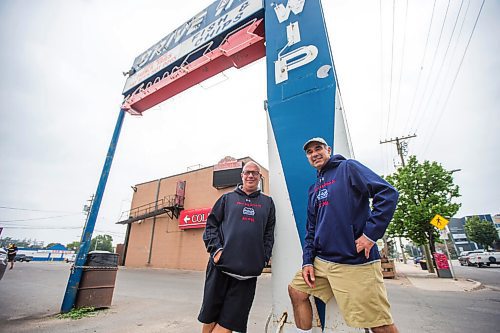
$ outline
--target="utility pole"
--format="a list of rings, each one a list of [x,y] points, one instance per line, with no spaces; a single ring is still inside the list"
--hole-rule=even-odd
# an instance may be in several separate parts
[[[412,134],[414,135],[410,135],[403,137],[397,137],[394,139],[391,138],[390,140],[380,141],[380,144],[388,143],[392,142],[396,142],[396,146],[399,157],[400,155],[402,165],[403,167],[405,166],[405,162],[404,157],[406,156],[407,152],[407,142],[403,140],[410,139],[416,137],[416,134]],[[398,237],[403,259],[404,264],[408,263],[407,262],[403,245],[401,237]]]
[[[91,209],[92,209],[92,207],[95,195],[93,194],[92,194],[90,199],[86,201],[90,203],[88,205],[84,205],[83,211],[86,213],[86,218],[85,225],[87,224]]]
[[[388,143],[392,142],[396,142],[396,146],[399,157],[400,155],[402,165],[404,168],[405,164],[404,156],[406,156],[407,152],[407,142],[405,141],[404,140],[416,137],[416,134],[412,134],[414,135],[410,135],[403,137],[396,137],[395,139],[391,139],[383,141],[380,141],[380,144]]]

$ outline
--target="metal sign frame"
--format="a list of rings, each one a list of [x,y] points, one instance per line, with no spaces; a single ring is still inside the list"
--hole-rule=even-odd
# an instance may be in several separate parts
[[[315,170],[309,166],[301,145],[311,137],[322,136],[337,151],[350,157],[350,144],[342,112],[336,112],[336,83],[333,61],[320,0],[218,0],[137,57],[134,62],[123,90],[124,98],[93,203],[82,237],[82,243],[69,282],[60,312],[68,312],[73,307],[82,272],[79,267],[84,265],[96,219],[125,113],[140,115],[149,108],[230,67],[240,68],[266,55],[267,73],[267,101],[271,192],[277,208],[277,225],[275,248],[273,252],[273,309],[271,326],[280,329],[279,325],[284,325],[283,333],[295,331],[291,325],[282,319],[293,312],[286,291],[286,286],[300,266],[301,243],[305,236],[307,189],[314,182]],[[320,307],[318,311],[326,333],[343,326],[334,315],[335,310],[324,312],[324,307]]]

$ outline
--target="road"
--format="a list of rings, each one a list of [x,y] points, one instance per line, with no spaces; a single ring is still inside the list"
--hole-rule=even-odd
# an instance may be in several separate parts
[[[30,263],[17,263],[14,270],[8,271],[0,282],[0,332],[20,333],[35,332],[48,333],[83,332],[119,333],[128,332],[150,333],[158,332],[200,332],[200,324],[196,321],[201,299],[204,272],[183,271],[159,269],[135,269],[119,268],[112,306],[109,310],[100,311],[97,316],[78,320],[58,319],[53,316],[59,311],[69,274],[69,264],[32,262]],[[471,292],[452,292],[428,291],[416,288],[404,278],[386,281],[394,318],[401,332],[463,332],[488,333],[497,331],[500,324],[500,292],[485,288]],[[265,324],[271,308],[272,289],[270,275],[263,275],[259,280],[256,297],[249,321],[249,333],[265,333]]]
[[[461,266],[457,260],[453,260],[453,267],[457,276],[474,280],[479,281],[484,285],[490,288],[500,291],[500,265],[492,265],[489,267],[484,267],[480,268],[473,266]]]

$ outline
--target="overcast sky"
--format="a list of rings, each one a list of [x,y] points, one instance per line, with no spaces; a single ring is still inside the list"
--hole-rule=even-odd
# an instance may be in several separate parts
[[[210,4],[211,0],[184,0],[181,6],[160,0],[2,0],[0,5],[0,59],[2,66],[0,85],[0,227],[4,227],[2,237],[27,238],[64,244],[79,240],[85,218],[82,209],[96,188],[119,110],[124,79],[122,72],[129,69],[135,57]],[[392,173],[399,160],[394,143],[381,145],[379,141],[416,133],[417,137],[408,140],[408,152],[419,159],[437,161],[447,169],[462,169],[453,176],[461,191],[462,207],[457,216],[500,213],[500,109],[500,1],[487,0],[469,41],[482,1],[440,1],[422,0],[394,1],[328,0],[323,5],[335,64],[356,158],[382,175]],[[111,234],[116,244],[124,240],[125,226],[116,225],[122,211],[129,209],[132,195],[131,185],[183,172],[195,165],[210,166],[228,154],[237,158],[249,156],[267,167],[267,141],[266,116],[262,103],[266,99],[265,63],[263,59],[240,70],[226,71],[222,82],[214,86],[197,86],[144,113],[142,117],[126,116],[94,234]]]

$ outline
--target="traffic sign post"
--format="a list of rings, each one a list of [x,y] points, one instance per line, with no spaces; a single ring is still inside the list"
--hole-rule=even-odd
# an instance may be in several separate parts
[[[445,248],[449,259],[452,276],[454,280],[457,280],[453,267],[453,266],[450,253],[448,248],[448,244],[446,241],[450,232],[448,227],[446,224],[444,231],[444,233],[446,237],[444,238],[445,242]],[[450,234],[450,238],[452,237]]]
[[[448,227],[447,226],[449,222],[448,220],[438,214],[436,214],[432,220],[431,219],[430,224],[434,225],[436,227],[440,230],[440,238],[442,238],[445,242],[445,247],[446,251],[450,264],[449,266],[451,271],[452,277],[455,280],[457,280],[454,271],[450,253],[448,247],[448,245],[446,241],[448,237],[449,231]]]
[[[433,219],[432,219],[430,223],[439,229],[442,230],[446,227],[449,222],[448,220],[438,214],[437,213]]]

